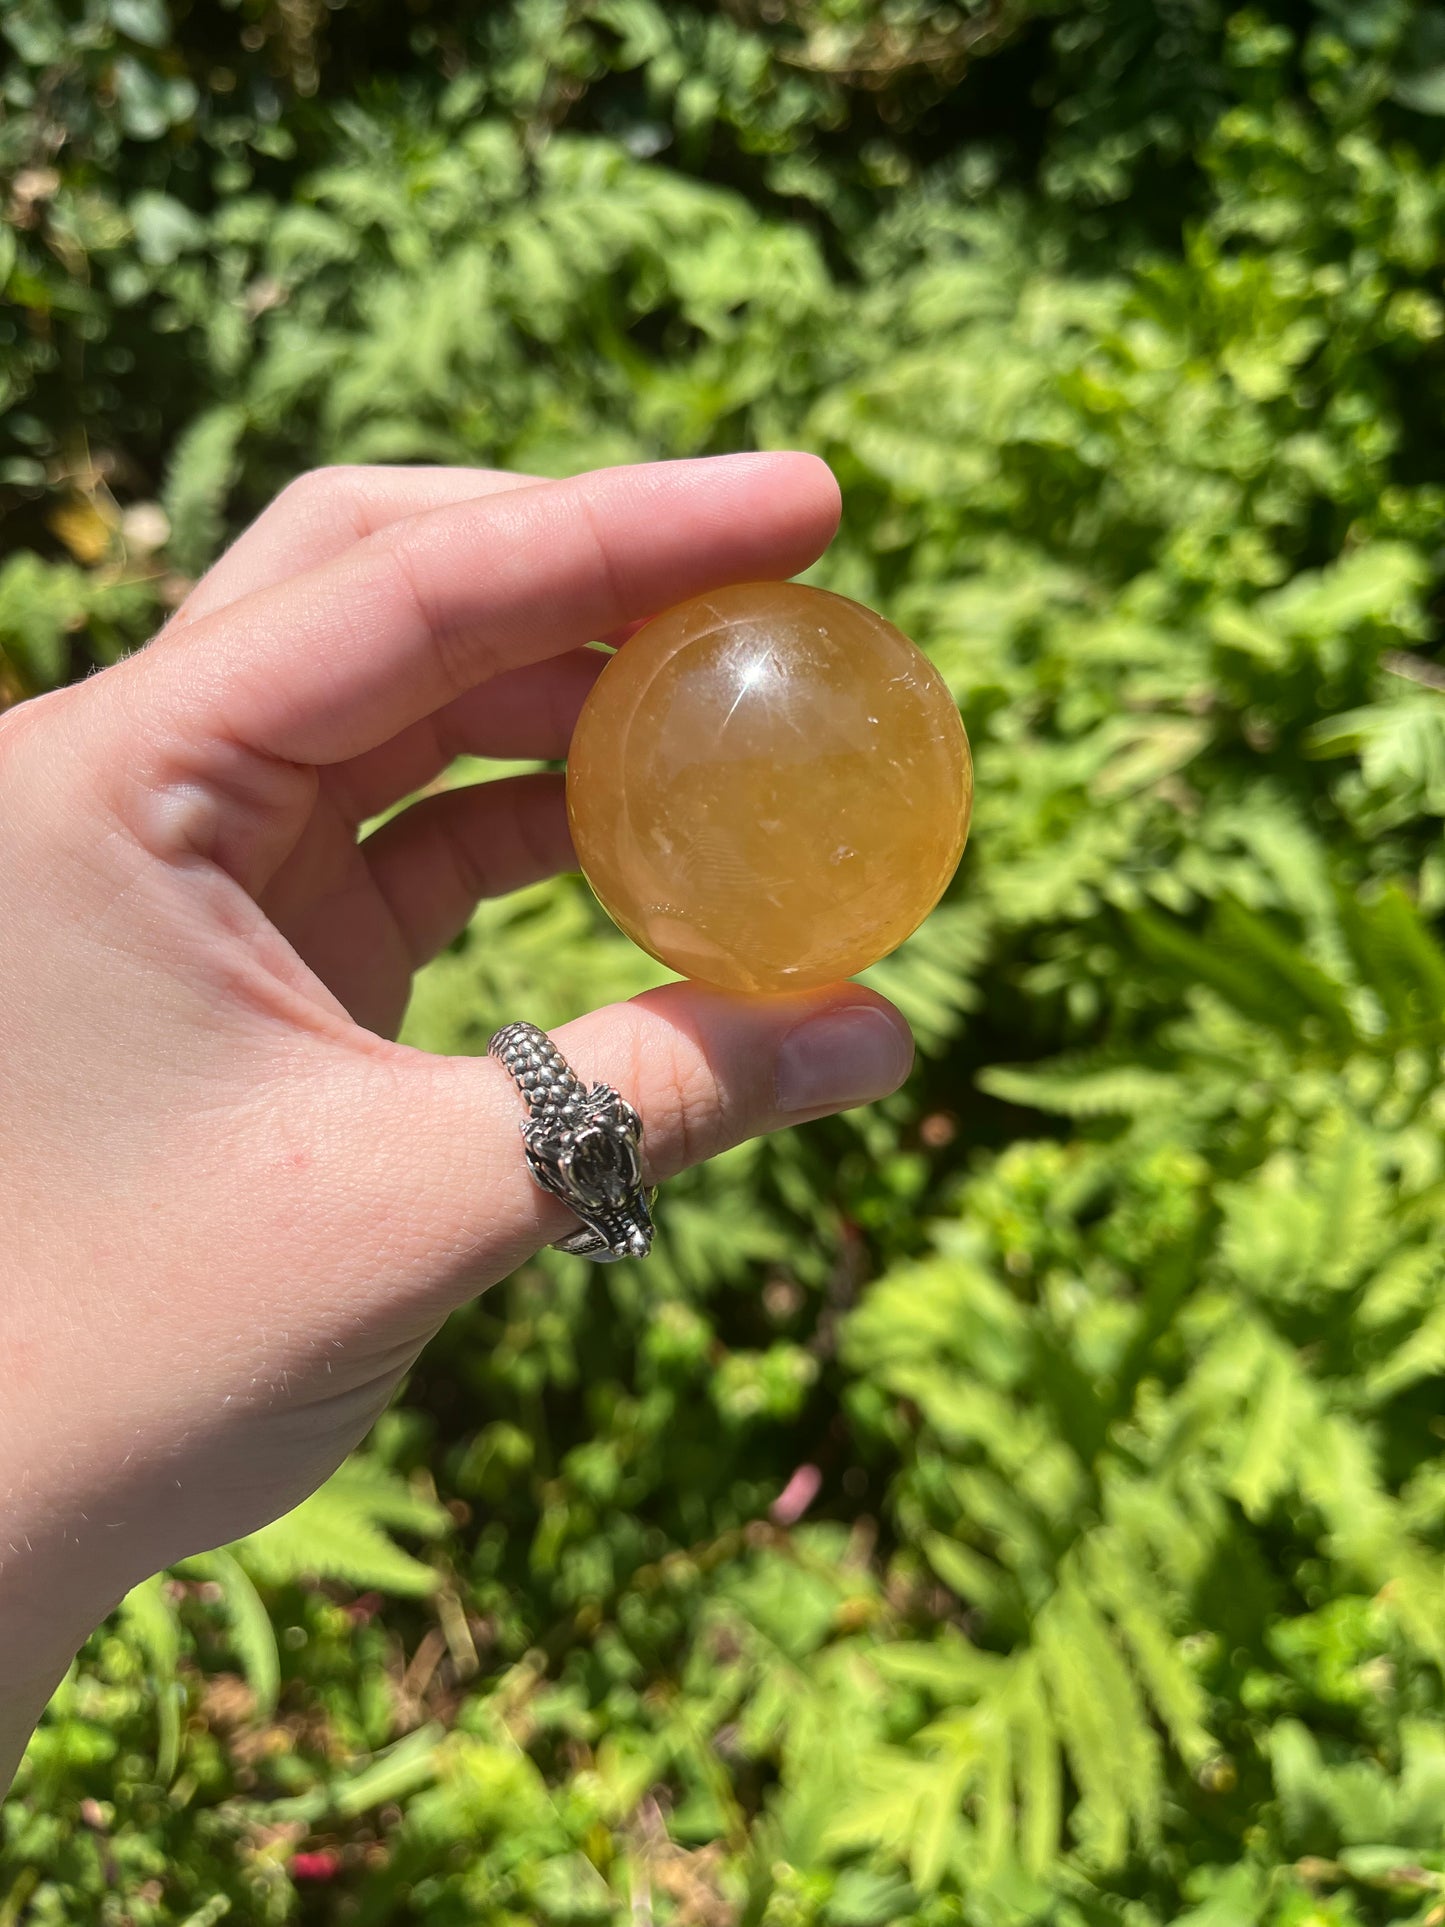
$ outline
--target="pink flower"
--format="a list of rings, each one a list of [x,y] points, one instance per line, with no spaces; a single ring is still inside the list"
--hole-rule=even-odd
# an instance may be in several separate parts
[[[779,1495],[770,1508],[770,1516],[776,1524],[786,1527],[793,1525],[803,1516],[816,1497],[822,1482],[821,1471],[814,1465],[805,1462],[796,1469]]]
[[[293,1881],[301,1882],[314,1881],[322,1882],[332,1880],[342,1868],[341,1854],[333,1849],[319,1849],[294,1853],[289,1864],[289,1870]]]

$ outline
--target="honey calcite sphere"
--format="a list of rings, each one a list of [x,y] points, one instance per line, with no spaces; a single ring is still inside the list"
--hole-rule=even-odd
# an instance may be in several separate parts
[[[946,888],[963,850],[972,802],[972,760],[958,710],[936,669],[899,630],[859,603],[796,583],[753,583],[719,590],[677,606],[648,623],[610,659],[584,705],[569,754],[567,792],[574,843],[584,872],[609,915],[641,948],[682,974],[742,993],[800,990],[851,976],[894,949],[922,922]]]

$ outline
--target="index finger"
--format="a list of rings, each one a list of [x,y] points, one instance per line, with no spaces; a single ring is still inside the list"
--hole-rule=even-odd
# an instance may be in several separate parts
[[[610,469],[437,508],[386,527],[325,566],[252,596],[161,641],[136,662],[169,672],[156,697],[194,740],[199,734],[294,763],[331,764],[365,752],[502,670],[563,652],[709,588],[737,580],[783,578],[808,565],[830,541],[840,512],[837,486],[825,463],[804,453],[738,455]]]
[[[292,480],[200,579],[172,618],[172,628],[184,627],[214,614],[252,592],[275,585],[327,563],[387,525],[434,508],[535,484],[541,477],[504,471],[434,466],[342,465],[311,470]]]

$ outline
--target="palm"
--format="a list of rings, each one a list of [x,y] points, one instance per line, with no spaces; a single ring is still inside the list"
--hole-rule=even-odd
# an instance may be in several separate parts
[[[585,639],[622,640],[641,615],[712,581],[791,573],[824,546],[837,515],[836,487],[819,464],[801,457],[747,457],[604,473],[558,485],[486,470],[368,469],[321,471],[290,487],[194,590],[168,630],[187,659],[187,632],[201,624],[215,632],[194,654],[227,662],[216,689],[231,768],[215,797],[224,818],[213,839],[220,861],[309,969],[315,999],[338,1002],[360,1026],[391,1036],[401,1020],[413,972],[463,929],[479,898],[517,888],[572,864],[561,777],[515,776],[415,800],[458,755],[550,762],[565,757],[577,713],[604,661]],[[363,838],[362,825],[403,803],[381,830]],[[238,634],[249,639],[244,658],[228,654]]]
[[[571,857],[561,777],[539,773],[421,797],[369,836],[361,834],[366,820],[427,788],[459,753],[555,758],[562,755],[578,708],[604,660],[592,651],[572,651],[534,668],[502,675],[366,754],[314,772],[310,781],[299,781],[295,766],[262,764],[259,783],[278,822],[272,846],[280,861],[262,861],[244,878],[254,898],[298,955],[358,1024],[387,1037],[395,1034],[405,1008],[414,971],[457,935],[478,899],[556,873]]]
[[[461,930],[477,900],[553,873],[572,860],[560,777],[545,775],[511,778],[414,802],[377,833],[361,835],[366,822],[427,788],[457,755],[556,760],[564,756],[576,714],[603,662],[596,652],[573,647],[550,657],[540,635],[537,660],[484,679],[361,753],[310,769],[260,756],[247,772],[246,789],[262,800],[265,829],[227,866],[325,988],[363,1027],[391,1037],[402,1020],[413,973]],[[281,581],[301,576],[411,512],[528,487],[533,479],[489,471],[327,470],[294,485],[201,583],[172,627],[181,630]]]

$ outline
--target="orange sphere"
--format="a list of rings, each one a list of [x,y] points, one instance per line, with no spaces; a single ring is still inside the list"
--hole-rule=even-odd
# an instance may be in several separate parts
[[[946,887],[963,851],[972,803],[972,758],[956,706],[937,670],[899,630],[857,602],[795,583],[753,583],[723,589],[681,604],[648,623],[610,659],[583,708],[569,755],[567,793],[573,839],[584,872],[611,918],[642,948],[680,973],[741,993],[800,990],[851,976],[894,949],[921,924]]]

